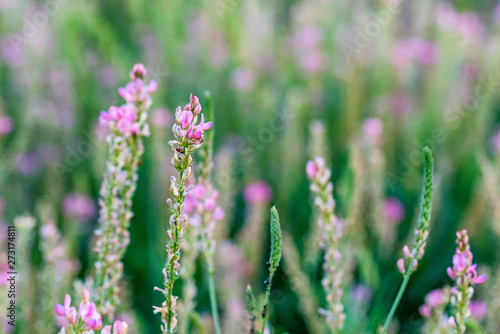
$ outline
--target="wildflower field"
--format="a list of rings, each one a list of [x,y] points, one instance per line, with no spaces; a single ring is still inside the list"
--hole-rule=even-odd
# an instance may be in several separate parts
[[[212,1],[148,0],[0,0],[0,334],[154,334],[288,334],[417,334],[500,334],[500,30],[500,4],[495,0],[418,1],[400,0],[216,0]]]

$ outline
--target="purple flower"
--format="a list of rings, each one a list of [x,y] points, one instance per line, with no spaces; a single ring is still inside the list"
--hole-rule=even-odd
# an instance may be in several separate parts
[[[243,196],[246,201],[252,203],[258,203],[265,204],[270,202],[272,197],[272,190],[270,186],[266,182],[262,181],[257,181],[259,182],[254,182],[250,184],[244,189]]]
[[[39,168],[40,164],[40,159],[37,153],[33,152],[29,152],[31,153],[22,153],[17,156],[15,163],[17,169],[21,174],[26,175],[30,175],[32,174]]]
[[[96,209],[95,210],[95,205],[91,198],[77,193],[72,193],[67,195],[63,202],[63,210],[64,214],[68,217],[75,218],[82,220],[88,220],[94,217]]]
[[[393,197],[389,197],[384,200],[384,212],[385,218],[389,223],[396,224],[400,223],[404,218],[405,216],[405,209],[402,203],[397,198]]]

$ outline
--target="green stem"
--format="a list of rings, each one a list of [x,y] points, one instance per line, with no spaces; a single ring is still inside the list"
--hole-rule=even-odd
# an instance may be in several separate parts
[[[262,328],[260,332],[262,334],[264,333],[266,322],[267,315],[269,312],[268,307],[269,309],[269,302],[272,280],[274,273],[270,273],[266,288],[266,292],[264,300],[264,305],[262,313]]]
[[[221,334],[221,329],[219,316],[217,302],[216,292],[214,280],[214,273],[213,269],[209,268],[208,269],[208,275],[209,291],[211,307],[213,320],[216,334]]]
[[[408,267],[402,283],[400,287],[397,295],[393,303],[389,313],[385,321],[384,326],[382,330],[379,334],[385,334],[388,328],[398,306],[400,302],[406,288],[408,284],[410,277],[412,273],[412,267],[414,259],[412,258]]]

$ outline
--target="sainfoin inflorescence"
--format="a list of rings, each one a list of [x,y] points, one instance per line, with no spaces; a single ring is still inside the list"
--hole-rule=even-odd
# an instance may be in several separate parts
[[[201,147],[203,140],[203,133],[211,128],[212,122],[205,122],[200,103],[198,97],[191,94],[189,101],[184,108],[178,107],[176,111],[176,122],[172,128],[175,139],[169,142],[173,152],[172,164],[179,173],[179,181],[175,176],[171,177],[170,191],[175,201],[168,198],[167,202],[172,213],[169,220],[168,240],[166,248],[167,252],[167,260],[163,270],[164,288],[154,288],[165,295],[165,300],[160,307],[154,306],[154,313],[161,313],[162,323],[161,329],[163,333],[174,333],[177,327],[176,306],[178,297],[173,295],[174,282],[179,278],[180,260],[181,252],[184,242],[184,228],[188,223],[188,217],[184,210],[185,202],[189,189],[186,182],[191,177],[193,160],[192,153]]]
[[[130,242],[129,224],[132,217],[132,201],[137,185],[138,176],[137,172],[144,151],[143,138],[149,136],[149,126],[147,120],[147,111],[152,103],[150,94],[156,91],[158,85],[154,80],[145,85],[146,68],[141,64],[135,64],[130,72],[130,81],[126,86],[119,89],[119,93],[127,103],[120,106],[111,106],[108,111],[101,111],[99,119],[100,125],[108,128],[110,132],[106,138],[109,148],[109,156],[106,165],[106,170],[100,192],[101,197],[99,201],[100,209],[99,221],[100,227],[96,230],[97,240],[94,248],[98,255],[95,265],[95,283],[99,294],[98,307],[100,311],[110,319],[113,319],[115,308],[118,302],[119,284],[123,274],[123,265],[121,261]]]
[[[321,311],[324,316],[332,332],[337,333],[343,329],[345,319],[344,308],[341,298],[343,293],[341,285],[343,278],[343,271],[342,256],[339,246],[339,241],[342,235],[343,225],[339,218],[336,217],[334,213],[335,202],[333,198],[333,185],[330,180],[331,174],[330,170],[326,166],[323,157],[317,157],[313,160],[307,162],[306,169],[306,173],[311,182],[311,189],[316,195],[314,203],[318,211],[317,220],[322,238],[322,246],[325,251],[323,266],[324,272],[324,276],[321,282],[326,294],[326,300],[329,308]]]
[[[451,303],[455,310],[449,320],[454,333],[459,334],[465,333],[466,329],[466,320],[470,315],[469,305],[474,292],[473,284],[483,284],[486,280],[486,275],[478,275],[477,270],[477,264],[472,264],[473,255],[470,249],[468,234],[466,230],[461,230],[456,233],[457,238],[456,241],[457,246],[455,254],[453,256],[453,266],[447,268],[448,275],[455,283],[451,290]]]

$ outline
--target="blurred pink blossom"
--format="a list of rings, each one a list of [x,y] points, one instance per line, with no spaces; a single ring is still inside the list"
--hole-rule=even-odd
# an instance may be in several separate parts
[[[210,58],[209,58],[211,63],[214,67],[218,68],[222,66],[227,63],[229,57],[229,53],[227,44],[224,40],[222,34],[217,34],[210,46],[211,46],[210,51]]]
[[[362,127],[364,136],[376,145],[380,145],[382,143],[383,125],[382,121],[380,119],[376,118],[370,118],[366,120],[365,120]]]
[[[240,67],[240,68],[235,69],[232,74],[232,82],[236,89],[242,91],[247,91],[252,89],[255,85],[256,78],[254,72],[249,68]]]
[[[384,204],[384,211],[385,219],[390,223],[396,224],[401,222],[404,219],[405,215],[405,209],[402,203],[397,198],[393,197],[389,197],[385,199]]]
[[[498,153],[500,153],[500,127],[496,132],[491,138],[491,143],[493,147],[497,152]]]
[[[9,134],[12,130],[13,127],[12,122],[10,117],[6,116],[0,116],[0,135],[5,135]]]
[[[438,24],[444,29],[455,32],[458,32],[463,40],[465,44],[477,43],[481,40],[485,32],[485,27],[477,13],[471,12],[458,13],[452,5],[448,4],[440,4],[437,8],[436,18]]]
[[[475,300],[470,302],[469,306],[470,314],[471,312],[471,317],[477,320],[478,321],[480,321],[486,316],[488,309],[487,303],[483,301],[479,301]]]
[[[325,56],[322,52],[317,49],[312,49],[299,56],[299,64],[300,68],[309,74],[315,74],[319,72],[324,68],[325,60]]]
[[[258,181],[250,184],[246,187],[243,194],[244,198],[247,202],[256,203],[260,203],[264,204],[269,203],[272,197],[272,190],[270,186],[266,182],[262,181]]]
[[[391,53],[391,63],[394,68],[399,69],[405,69],[409,67],[414,60],[419,64],[425,66],[429,66],[435,63],[438,57],[438,51],[436,46],[434,43],[418,38],[408,38],[400,41],[396,44]]]
[[[174,119],[173,115],[172,114],[168,109],[162,108],[157,108],[152,112],[151,119],[151,124],[156,127],[159,128],[168,128],[172,126]]]
[[[306,49],[310,49],[316,47],[320,42],[322,38],[322,34],[320,28],[316,25],[307,25],[293,35],[291,42],[295,52],[299,53]]]
[[[77,193],[71,193],[64,198],[63,206],[63,210],[64,214],[68,217],[75,218],[83,220],[88,220],[95,216],[96,210],[95,205],[91,198],[81,194]]]

